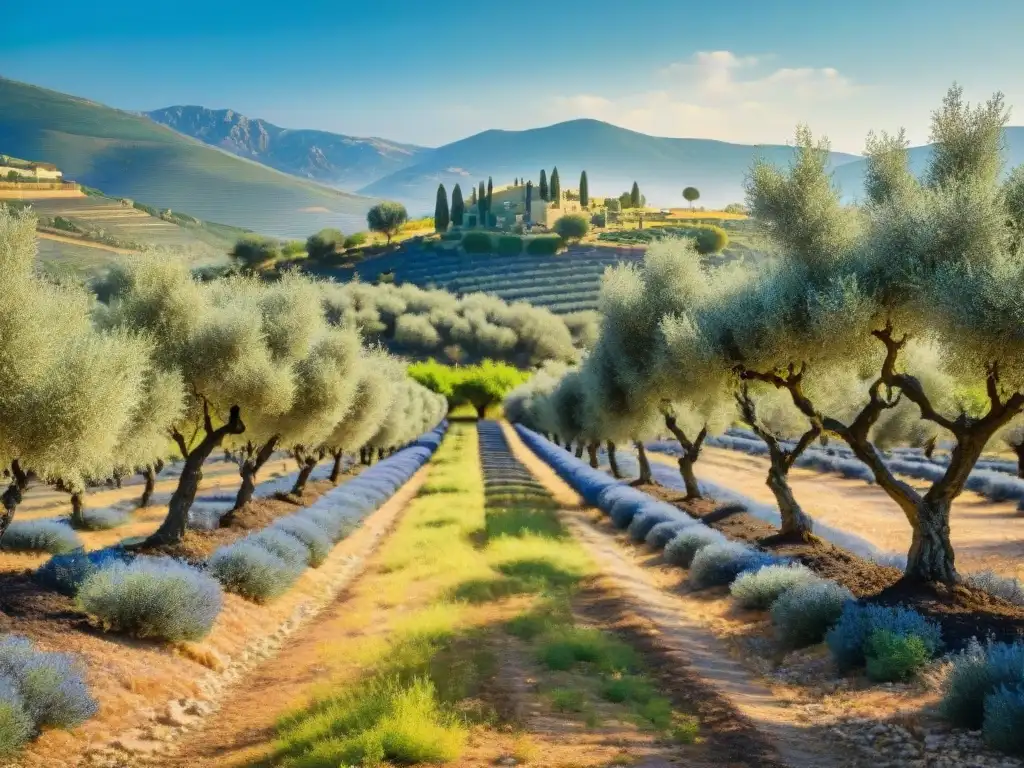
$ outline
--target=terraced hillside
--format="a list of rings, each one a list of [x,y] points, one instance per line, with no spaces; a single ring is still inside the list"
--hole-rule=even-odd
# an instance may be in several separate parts
[[[300,179],[206,145],[161,126],[146,117],[117,110],[86,100],[0,77],[0,152],[55,164],[63,171],[65,177],[116,196],[140,200],[161,209],[181,211],[205,220],[216,221],[280,237],[304,237],[324,227],[338,227],[346,231],[362,228],[371,200]]]
[[[40,219],[39,258],[45,269],[51,272],[81,276],[91,276],[102,271],[125,253],[139,248],[154,247],[164,248],[198,266],[222,263],[235,240],[244,230],[207,222],[196,222],[194,226],[169,221],[133,207],[124,205],[117,199],[91,195],[76,197],[51,197],[15,201],[16,205],[28,205]]]
[[[399,251],[359,263],[353,271],[322,266],[310,266],[309,270],[342,282],[352,279],[374,282],[382,275],[393,275],[395,283],[411,283],[421,287],[435,287],[459,294],[482,292],[498,296],[507,301],[525,301],[560,314],[596,309],[602,275],[607,267],[622,262],[641,262],[644,248],[586,244],[570,248],[557,256],[521,254],[514,256],[490,254],[468,254],[459,249],[426,250],[415,244],[409,244]],[[747,256],[750,252],[746,248],[727,251],[708,260],[715,265]]]

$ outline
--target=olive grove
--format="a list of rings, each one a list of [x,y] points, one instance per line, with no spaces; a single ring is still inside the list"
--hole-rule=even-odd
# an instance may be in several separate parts
[[[1024,171],[1017,169],[1001,182],[1003,131],[1008,116],[1000,94],[979,106],[968,105],[955,85],[932,117],[932,154],[921,179],[910,173],[904,134],[868,136],[865,196],[860,206],[844,206],[827,170],[828,144],[799,127],[789,168],[756,162],[747,179],[747,206],[772,248],[772,257],[753,267],[725,268],[709,274],[686,241],[667,241],[651,247],[641,266],[610,269],[601,290],[601,335],[579,367],[555,382],[539,378],[511,395],[505,408],[529,426],[566,441],[641,439],[654,418],[681,443],[680,467],[689,497],[700,494],[693,471],[704,436],[736,419],[747,423],[769,446],[770,469],[767,482],[778,500],[785,534],[807,536],[811,526],[788,486],[787,472],[801,452],[818,439],[840,438],[869,470],[873,479],[903,511],[913,532],[906,578],[950,583],[957,579],[950,529],[950,508],[986,446],[1016,438],[1015,420],[1024,408],[1024,325],[1018,305],[1024,269]],[[884,461],[880,449],[906,443],[931,451],[939,441],[952,445],[943,475],[922,492],[897,477]]]

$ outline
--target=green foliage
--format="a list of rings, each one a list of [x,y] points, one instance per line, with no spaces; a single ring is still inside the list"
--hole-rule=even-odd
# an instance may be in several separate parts
[[[465,209],[465,203],[463,199],[463,194],[460,185],[456,184],[452,192],[452,199],[450,211],[450,216],[452,227],[462,227],[464,223]]]
[[[642,196],[640,192],[638,184],[634,180],[629,196],[629,207],[634,209],[642,207]]]
[[[538,190],[538,192],[540,199],[545,201],[549,200],[549,190],[548,181],[545,169],[541,169]]]
[[[590,227],[590,223],[584,216],[577,214],[568,214],[559,218],[554,225],[555,232],[566,242],[575,242],[581,240],[589,233]]]
[[[559,176],[557,167],[554,167],[552,171],[550,179],[549,198],[552,202],[553,206],[557,208],[561,206],[561,201],[562,195]]]
[[[475,366],[446,366],[433,360],[410,364],[407,375],[430,390],[448,398],[451,407],[463,403],[470,403],[482,415],[488,407],[500,402],[508,393],[528,380],[529,374],[505,363],[486,360]]]
[[[691,209],[695,201],[699,199],[700,195],[699,190],[691,185],[683,189],[682,195],[686,201],[690,203]]]
[[[466,233],[462,238],[462,247],[467,253],[476,254],[492,252],[494,246],[492,237],[489,233],[480,231],[472,231]]]
[[[449,242],[461,241],[464,235],[462,231],[454,229],[449,231],[442,234],[441,239],[444,241],[451,241]]]
[[[349,249],[359,247],[365,244],[368,238],[365,232],[357,232],[345,237],[343,245],[345,249]]]
[[[540,661],[550,669],[564,671],[572,669],[577,665],[582,665],[604,673],[634,673],[640,670],[640,659],[632,647],[598,630],[576,627],[564,627],[553,630],[542,641],[539,651]]]
[[[447,193],[443,184],[439,184],[438,187],[435,205],[434,222],[435,231],[443,233],[447,231],[450,219],[450,214]]]
[[[540,235],[528,239],[526,243],[526,253],[530,255],[552,255],[556,254],[562,245],[561,237],[557,235]]]
[[[786,591],[795,587],[815,581],[819,579],[810,569],[800,564],[770,565],[755,571],[742,574],[730,585],[730,593],[742,607],[750,609],[766,610]]]
[[[867,639],[865,650],[868,677],[875,682],[893,682],[906,680],[913,676],[929,662],[932,657],[932,653],[925,640],[916,635],[900,635],[884,630],[876,630]]]
[[[305,250],[310,259],[319,260],[335,254],[339,249],[344,247],[345,237],[339,229],[324,229],[306,239]]]
[[[281,246],[278,241],[257,235],[247,235],[237,241],[231,252],[230,256],[241,269],[247,271],[256,271],[270,265],[282,256]]]
[[[583,208],[587,208],[589,205],[589,186],[586,172],[584,169],[581,173],[579,188],[579,195],[580,203]]]
[[[599,241],[629,244],[645,244],[675,237],[686,237],[694,240],[697,251],[703,255],[722,252],[729,244],[728,233],[720,227],[714,225],[694,224],[686,226],[651,227],[643,230],[627,230],[599,233],[597,236]]]
[[[399,232],[402,226],[408,219],[408,214],[404,206],[399,203],[387,201],[372,207],[367,214],[367,221],[369,230],[385,235],[389,244],[393,236]]]
[[[741,203],[730,203],[723,208],[723,212],[733,214],[741,214],[746,215],[748,212],[745,206]]]
[[[497,245],[496,250],[499,255],[508,256],[513,256],[521,254],[523,250],[523,238],[516,235],[502,235],[497,238]]]
[[[601,228],[605,227],[607,224],[607,217],[605,213],[595,213],[590,217],[590,222],[591,226]]]

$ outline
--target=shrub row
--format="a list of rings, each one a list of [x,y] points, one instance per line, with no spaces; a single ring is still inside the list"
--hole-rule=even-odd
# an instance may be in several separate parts
[[[77,598],[78,606],[108,630],[174,642],[200,639],[209,633],[223,605],[222,587],[261,603],[285,592],[307,567],[318,567],[326,558],[333,544],[343,538],[355,523],[383,504],[435,451],[448,425],[444,423],[417,441],[320,498],[314,504],[294,514],[279,519],[265,529],[215,551],[203,569],[166,557],[136,556],[119,547],[85,553],[82,549],[53,557],[37,571],[37,579],[49,587]]]
[[[0,757],[9,757],[17,752],[44,727],[73,728],[91,717],[97,712],[97,704],[90,694],[81,667],[76,658],[68,654],[38,651],[25,637],[7,636],[0,639]]]
[[[608,514],[618,528],[628,528],[631,538],[664,547],[665,561],[689,569],[688,579],[696,589],[727,585],[740,606],[769,610],[778,639],[790,649],[826,641],[841,670],[866,666],[873,680],[905,680],[941,650],[939,627],[914,611],[900,607],[871,606],[858,603],[847,588],[820,577],[802,565],[787,562],[729,539],[667,503],[660,502],[590,466],[537,434],[517,424],[517,430],[527,444],[588,502]]]
[[[385,503],[431,456],[438,446],[446,428],[445,423],[410,446],[364,471],[353,479],[321,496],[316,502],[294,514],[278,519],[267,528],[214,551],[208,562],[209,571],[227,590],[259,603],[267,602],[286,592],[308,567],[317,567],[323,563],[333,545],[345,537],[362,519]]]

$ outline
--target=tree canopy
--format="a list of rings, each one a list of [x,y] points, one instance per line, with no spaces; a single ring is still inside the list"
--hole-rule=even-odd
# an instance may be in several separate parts
[[[398,233],[402,226],[408,219],[408,215],[404,206],[399,203],[386,201],[372,207],[367,214],[367,222],[370,230],[385,235],[389,244],[394,235]]]

